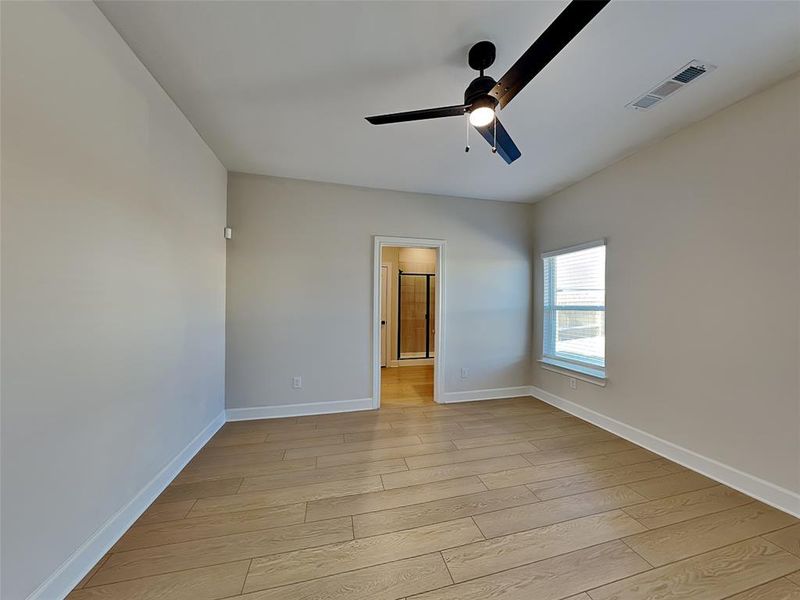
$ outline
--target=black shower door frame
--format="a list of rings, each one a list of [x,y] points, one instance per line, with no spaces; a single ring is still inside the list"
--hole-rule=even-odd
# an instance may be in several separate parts
[[[430,340],[431,336],[430,325],[431,293],[431,278],[437,274],[405,272],[398,270],[398,303],[397,326],[397,356],[398,360],[420,360],[420,357],[414,357],[402,358],[401,353],[401,328],[402,320],[401,316],[402,306],[402,276],[409,276],[426,277],[426,313],[425,317],[426,325],[425,348],[425,359],[431,358],[430,353]]]

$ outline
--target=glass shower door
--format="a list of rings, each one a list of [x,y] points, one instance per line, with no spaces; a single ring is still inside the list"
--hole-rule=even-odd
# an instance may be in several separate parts
[[[434,322],[433,318],[435,302],[435,286],[432,282],[436,276],[429,274],[401,273],[399,277],[399,317],[398,358],[403,359],[411,359],[428,358],[433,356]]]

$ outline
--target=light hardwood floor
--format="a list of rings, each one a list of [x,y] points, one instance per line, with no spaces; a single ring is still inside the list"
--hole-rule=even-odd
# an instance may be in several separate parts
[[[592,426],[530,397],[452,405],[384,406],[381,411],[227,423],[83,581],[68,599],[274,600],[800,600],[800,521]]]
[[[391,407],[436,406],[433,397],[433,379],[434,369],[433,365],[416,365],[381,369],[381,407]]]

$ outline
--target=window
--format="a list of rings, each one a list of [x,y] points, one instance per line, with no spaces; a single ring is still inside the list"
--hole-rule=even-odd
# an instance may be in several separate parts
[[[543,351],[542,362],[603,379],[605,375],[605,241],[599,241],[542,254],[544,270]]]

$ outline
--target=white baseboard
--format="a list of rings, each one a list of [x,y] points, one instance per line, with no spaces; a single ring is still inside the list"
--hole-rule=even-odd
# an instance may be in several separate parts
[[[531,395],[530,386],[516,386],[518,387],[496,388],[455,392],[447,392],[443,394],[442,403],[451,403],[466,402],[497,399]]]
[[[226,416],[228,421],[234,421],[291,417],[337,413],[370,410],[374,409],[372,397],[363,399],[332,401],[328,402],[321,402],[240,408],[226,409]]]
[[[431,365],[435,365],[435,358],[422,358],[420,359],[413,359],[393,360],[389,360],[387,366],[389,368],[405,367],[412,366]]]
[[[70,592],[140,516],[195,455],[222,426],[225,422],[225,412],[220,412],[200,433],[151,480],[140,490],[136,496],[108,520],[61,565],[54,573],[29,595],[27,600],[47,600],[66,597]]]
[[[394,361],[394,367],[408,367],[412,366],[433,365],[435,364],[435,358],[408,358],[410,359],[405,359]]]
[[[800,493],[794,492],[733,467],[687,449],[558,396],[532,385],[529,394],[539,399],[675,462],[794,516],[800,517]]]

